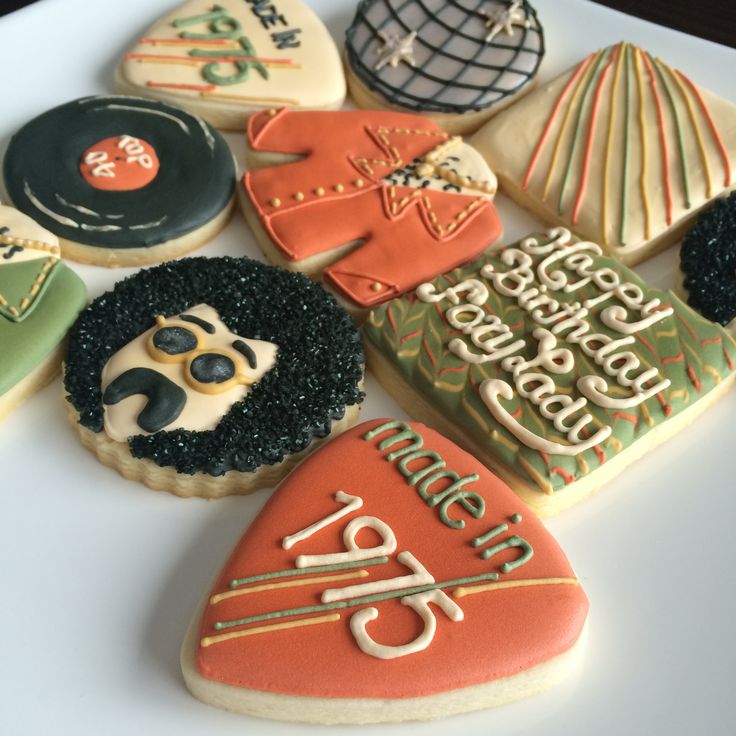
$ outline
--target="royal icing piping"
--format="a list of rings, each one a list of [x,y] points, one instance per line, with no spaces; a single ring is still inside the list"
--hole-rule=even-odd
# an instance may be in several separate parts
[[[531,514],[519,514],[518,499],[475,460],[426,427],[393,420],[376,420],[343,435],[301,466],[274,495],[237,548],[217,581],[201,625],[197,658],[200,672],[206,677],[247,688],[333,697],[404,697],[451,689],[503,677],[560,653],[575,642],[587,607],[577,581],[547,531]],[[421,450],[429,451],[460,477],[472,478],[471,487],[483,502],[483,513],[468,517],[471,527],[464,529],[441,525],[400,461]],[[398,544],[395,551],[372,566],[355,560],[364,579],[356,584],[346,573],[294,567],[295,553],[342,554],[331,550],[352,547],[345,539],[346,528],[354,521],[366,522],[366,515],[356,517],[359,508],[369,514],[373,528],[390,529]],[[446,678],[432,664],[469,646],[473,652],[488,650],[490,656],[477,658],[479,666]],[[324,491],[324,467],[329,466],[337,484],[350,485],[352,493]],[[292,672],[295,647],[302,653],[303,674],[295,685],[292,677],[283,678],[282,672]],[[336,517],[335,506],[347,509],[348,497],[362,502],[347,514]],[[544,609],[543,619],[534,625],[534,610]],[[301,536],[287,552],[283,541]],[[388,679],[385,660],[392,660]],[[353,474],[357,464],[366,472]],[[365,486],[358,477],[371,478]]]
[[[278,347],[265,341],[247,339],[247,343],[257,362],[253,367],[235,343],[246,339],[229,331],[214,309],[206,305],[198,305],[168,319],[160,315],[152,327],[117,351],[103,367],[101,383],[105,408],[105,431],[111,439],[121,442],[134,435],[153,433],[162,429],[183,429],[201,431],[213,429],[234,403],[246,397],[252,386],[275,365]],[[229,367],[235,374],[224,373]]]
[[[304,3],[297,0],[244,0],[221,0],[208,6],[196,0],[185,3],[162,19],[125,55],[121,68],[125,80],[138,87],[161,91],[180,98],[185,105],[188,98],[196,98],[214,105],[240,103],[247,107],[281,104],[325,107],[338,104],[345,94],[345,84],[336,48],[320,20]]]
[[[636,249],[712,197],[715,192],[713,178],[724,187],[731,187],[735,140],[726,122],[730,113],[728,103],[700,90],[681,73],[629,43],[622,43],[583,60],[575,69],[551,83],[544,93],[535,93],[489,123],[487,137],[482,129],[475,141],[505,176],[519,181],[522,190],[534,198],[548,203],[565,223],[575,227],[583,236],[599,238],[602,245]],[[527,154],[519,144],[500,151],[498,141],[506,140],[521,116],[539,120]],[[521,156],[523,169],[516,163]]]
[[[209,223],[231,203],[235,183],[232,156],[224,139],[197,117],[161,102],[122,96],[97,96],[78,99],[49,110],[30,121],[10,139],[4,162],[6,188],[15,205],[63,239],[102,248],[121,249],[152,246],[176,239]],[[64,153],[65,162],[49,171],[47,158],[58,149]],[[108,131],[123,128],[119,135],[104,137]],[[200,181],[207,180],[208,186],[203,189]]]
[[[532,237],[417,288],[415,301],[395,301],[373,312],[365,328],[367,338],[392,360],[404,376],[408,370],[417,389],[493,453],[548,494],[565,486],[624,449],[650,428],[690,405],[731,371],[736,346],[731,338],[667,295],[647,289],[634,275],[603,256],[595,243],[572,241],[569,232],[558,227],[545,238]]]

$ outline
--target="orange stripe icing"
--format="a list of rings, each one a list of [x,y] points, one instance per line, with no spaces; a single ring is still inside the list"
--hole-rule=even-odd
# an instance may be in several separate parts
[[[731,180],[731,171],[729,158],[722,139],[719,132],[716,127],[711,115],[697,87],[683,74],[678,70],[674,71],[690,88],[697,100],[707,120],[722,159],[724,165],[725,175],[724,186],[730,186]]]
[[[647,161],[646,131],[646,127],[644,115],[644,107],[645,103],[643,91],[643,80],[641,66],[641,50],[635,47],[635,67],[637,83],[639,108],[639,122],[642,152],[642,157],[640,183],[640,188],[645,218],[645,239],[650,240],[650,210],[646,185]]]
[[[596,53],[584,73],[579,79],[564,115],[555,145],[552,158],[543,190],[542,199],[546,200],[553,173],[570,116],[582,91],[587,85],[592,72],[595,68],[599,59],[606,49],[603,49]]]
[[[568,81],[557,100],[553,109],[546,123],[541,135],[536,149],[529,164],[521,189],[526,191],[534,169],[550,131],[565,97],[593,58],[595,54],[591,53],[578,66],[574,73]]]
[[[666,209],[666,219],[667,225],[672,225],[672,206],[671,185],[669,171],[669,162],[667,144],[665,133],[663,112],[661,102],[656,83],[655,75],[646,52],[640,52],[648,73],[651,88],[657,112],[659,137],[661,149]]]
[[[611,157],[611,146],[613,137],[614,121],[616,110],[616,95],[621,69],[626,55],[627,43],[620,44],[616,67],[612,84],[609,106],[608,130],[604,160],[603,181],[601,207],[602,205],[602,215],[601,238],[604,245],[608,243],[607,227],[608,221],[608,177],[609,165]]]
[[[613,53],[603,70],[597,84],[594,94],[589,125],[588,135],[582,165],[578,190],[574,203],[572,214],[572,222],[574,226],[577,222],[579,211],[582,201],[584,195],[590,161],[590,157],[595,130],[596,119],[602,90],[611,67],[619,54],[622,45],[620,45],[615,48]]]

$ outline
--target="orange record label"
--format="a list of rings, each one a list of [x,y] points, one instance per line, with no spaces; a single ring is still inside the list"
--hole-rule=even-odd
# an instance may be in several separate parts
[[[150,183],[157,175],[159,168],[159,160],[153,147],[144,140],[125,134],[104,139],[93,145],[82,154],[80,164],[80,171],[85,180],[96,189],[112,191],[127,191],[139,189]]]

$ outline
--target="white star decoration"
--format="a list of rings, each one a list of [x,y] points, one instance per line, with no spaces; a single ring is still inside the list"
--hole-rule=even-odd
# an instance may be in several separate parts
[[[528,29],[531,23],[527,17],[525,9],[519,7],[522,3],[516,0],[509,6],[495,9],[491,11],[479,11],[479,14],[486,18],[485,25],[490,30],[485,39],[485,43],[490,43],[499,32],[503,32],[510,36],[514,33],[513,26],[520,26]]]
[[[397,34],[389,34],[379,31],[378,33],[383,43],[383,47],[377,50],[379,58],[374,66],[374,70],[378,71],[388,64],[395,69],[402,60],[413,68],[416,64],[413,54],[413,43],[417,33],[414,31],[402,38]]]

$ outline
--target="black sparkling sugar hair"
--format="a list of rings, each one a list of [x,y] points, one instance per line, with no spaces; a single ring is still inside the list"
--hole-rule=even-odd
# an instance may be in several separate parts
[[[684,286],[688,293],[688,304],[710,320],[726,325],[736,317],[736,191],[729,196],[716,199],[712,207],[698,219],[697,223],[687,234],[681,247],[680,258],[681,269],[685,275]]]
[[[128,443],[132,456],[148,459],[186,474],[204,472],[216,476],[231,470],[250,472],[264,465],[279,463],[285,456],[304,450],[314,438],[329,435],[332,421],[343,417],[346,407],[363,401],[359,386],[363,373],[364,356],[358,332],[349,314],[318,284],[311,282],[307,277],[244,258],[197,258],[182,259],[144,270],[117,283],[112,290],[97,298],[81,313],[70,333],[64,380],[68,400],[78,411],[82,425],[95,432],[103,431],[101,372],[109,357],[152,326],[157,315],[175,316],[202,302],[216,309],[225,325],[239,336],[273,342],[278,346],[277,365],[262,378],[245,399],[233,405],[213,431],[174,430],[130,437]]]

